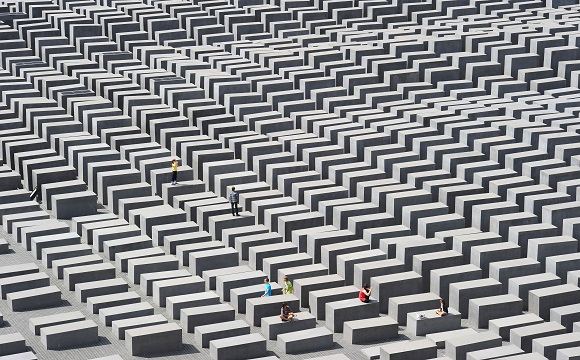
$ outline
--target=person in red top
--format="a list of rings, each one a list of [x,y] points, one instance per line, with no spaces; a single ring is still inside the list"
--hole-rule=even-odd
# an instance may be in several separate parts
[[[364,303],[368,303],[370,300],[371,290],[368,284],[364,284],[359,293],[359,300]]]

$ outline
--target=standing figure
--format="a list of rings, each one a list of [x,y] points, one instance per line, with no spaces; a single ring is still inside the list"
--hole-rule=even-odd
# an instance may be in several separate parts
[[[38,203],[42,203],[40,195],[41,188],[40,190],[40,185],[37,185],[34,189],[30,195],[30,199],[31,201],[37,199]]]
[[[178,165],[178,161],[175,159],[173,159],[171,163],[172,175],[172,185],[176,185],[177,183]]]
[[[440,298],[439,303],[440,301],[440,305],[439,309],[437,309],[435,313],[439,316],[443,316],[447,315],[448,311],[448,307],[444,299]]]
[[[235,191],[235,187],[232,187],[232,190],[230,194],[229,195],[229,199],[232,209],[232,215],[235,216],[239,216],[239,211],[238,207],[239,199],[239,193]]]

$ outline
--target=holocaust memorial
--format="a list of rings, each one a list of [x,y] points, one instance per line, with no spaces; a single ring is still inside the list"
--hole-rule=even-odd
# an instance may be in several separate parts
[[[576,0],[19,0],[0,7],[0,360],[127,360],[144,358],[206,360],[430,360],[580,360],[580,3]]]

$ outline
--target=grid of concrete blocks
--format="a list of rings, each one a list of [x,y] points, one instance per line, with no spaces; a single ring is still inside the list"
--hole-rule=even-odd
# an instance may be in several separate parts
[[[391,360],[580,359],[580,134],[580,6],[576,0],[23,0],[0,9],[0,219],[5,239],[0,239],[0,323],[0,359],[135,359],[145,357],[224,360],[265,359]],[[228,197],[233,185],[240,194],[240,216],[232,216]],[[288,303],[297,316],[292,322],[280,321],[281,303]],[[360,302],[357,294],[364,283],[371,285],[371,302]],[[281,294],[281,280],[286,275],[293,281],[294,294]],[[171,159],[179,161],[178,184],[172,185]],[[265,277],[271,280],[273,296],[262,298]],[[449,305],[447,316],[436,316],[442,298]]]

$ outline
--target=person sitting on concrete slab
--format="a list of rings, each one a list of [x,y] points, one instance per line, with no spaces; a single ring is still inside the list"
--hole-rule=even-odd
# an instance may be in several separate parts
[[[291,321],[294,319],[295,315],[290,308],[288,304],[284,302],[281,307],[281,311],[280,318],[282,321]]]
[[[364,284],[359,293],[359,300],[364,303],[366,303],[370,302],[371,289],[370,288],[368,284]]]
[[[229,195],[229,201],[231,205],[232,209],[232,215],[235,216],[239,216],[239,211],[238,207],[239,199],[239,193],[235,191],[235,187],[232,187],[232,191]]]
[[[284,276],[283,282],[282,293],[285,295],[291,295],[294,293],[293,284],[289,279],[288,276]]]
[[[264,280],[265,285],[265,289],[264,294],[261,295],[261,297],[268,297],[272,296],[272,286],[271,286],[269,278],[266,277]]]
[[[448,307],[444,299],[440,298],[440,308],[435,311],[438,316],[443,316],[447,315],[448,311]]]
[[[173,159],[171,163],[172,175],[172,185],[176,185],[177,183],[178,164],[178,161],[175,159]]]

